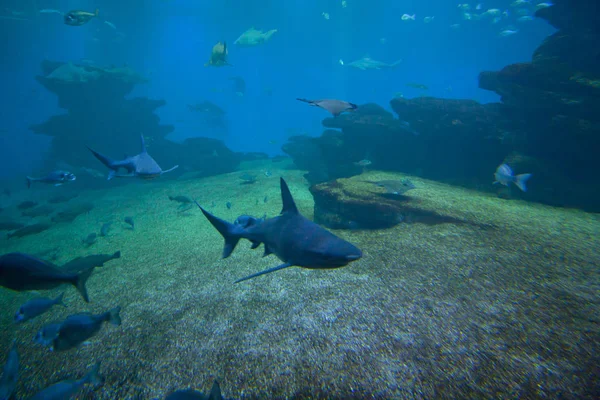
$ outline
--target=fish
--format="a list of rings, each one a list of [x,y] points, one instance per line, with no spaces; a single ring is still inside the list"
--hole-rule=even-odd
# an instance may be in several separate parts
[[[16,344],[14,341],[8,354],[6,362],[3,368],[2,375],[0,379],[0,400],[9,400],[14,393],[17,385],[19,374],[19,356],[17,350]]]
[[[280,177],[280,185],[283,207],[279,216],[265,220],[260,223],[245,228],[240,225],[232,224],[213,215],[196,203],[208,220],[223,237],[225,241],[222,257],[226,258],[230,256],[240,239],[244,238],[252,242],[254,249],[260,242],[264,244],[264,256],[275,254],[283,263],[275,267],[238,279],[236,283],[294,266],[312,269],[328,269],[342,267],[361,258],[362,251],[352,244],[342,239],[301,215],[298,210],[287,184],[284,179]]]
[[[207,395],[205,395],[201,392],[194,390],[190,389],[182,390],[178,390],[166,396],[164,400],[223,400],[223,398],[220,387],[219,383],[215,380],[213,383],[210,393]]]
[[[530,0],[516,0],[509,5],[512,7],[518,7],[527,6],[530,4]]]
[[[56,305],[60,305],[67,307],[63,301],[64,296],[64,292],[54,299],[47,298],[43,297],[34,298],[21,305],[19,309],[16,313],[14,317],[14,323],[22,323],[32,319],[46,312]]]
[[[526,184],[527,180],[531,178],[532,174],[530,173],[520,174],[515,176],[511,168],[506,164],[501,164],[497,169],[494,175],[495,180],[492,184],[496,184],[498,183],[505,186],[509,186],[511,182],[515,184],[521,191],[526,192],[527,190]]]
[[[526,22],[533,21],[534,18],[532,16],[528,15],[525,15],[520,17],[516,20],[519,22]]]
[[[266,32],[261,31],[263,30],[258,30],[252,27],[243,33],[235,40],[234,44],[241,47],[251,47],[262,44],[266,43],[277,31],[277,29],[273,29]]]
[[[406,86],[417,89],[422,90],[429,90],[428,86],[424,85],[425,84],[414,83],[410,82],[412,83],[407,83]]]
[[[332,99],[312,100],[305,99],[301,98],[297,98],[298,101],[309,103],[310,105],[322,108],[331,113],[335,117],[346,111],[351,111],[355,110],[359,107],[355,104],[344,101]]]
[[[108,311],[100,314],[94,315],[90,313],[81,313],[68,316],[63,322],[50,324],[42,328],[38,333],[35,340],[38,343],[50,347],[50,351],[65,351],[76,347],[98,333],[106,321],[116,326],[122,325],[120,315],[121,307],[116,307]]]
[[[357,162],[354,162],[353,164],[358,166],[365,167],[370,165],[373,163],[370,160],[364,159]]]
[[[72,194],[62,195],[57,195],[50,198],[47,202],[51,204],[55,204],[67,202],[79,196],[75,193],[70,193]]]
[[[143,135],[141,135],[141,142],[142,152],[135,156],[126,158],[119,161],[113,160],[95,151],[88,147],[92,154],[108,168],[110,169],[107,179],[109,180],[115,177],[135,177],[146,180],[153,179],[160,176],[165,173],[175,170],[179,166],[177,165],[167,170],[162,170],[161,168],[153,158],[147,152]],[[128,173],[123,175],[117,173],[121,168],[125,169]]]
[[[208,66],[220,67],[225,66],[232,66],[228,62],[227,58],[228,56],[228,52],[226,42],[219,42],[213,46],[210,57],[208,62],[204,64],[205,67]]]
[[[0,286],[16,291],[41,290],[52,289],[63,284],[71,284],[78,290],[85,302],[89,302],[89,298],[85,284],[95,268],[93,267],[84,270],[77,274],[67,273],[63,272],[55,265],[49,262],[24,253],[13,252],[0,256]]]
[[[74,273],[78,273],[93,267],[103,267],[105,263],[110,261],[121,257],[121,251],[117,251],[112,254],[95,254],[83,257],[78,257],[69,261],[60,267],[60,270],[64,272]]]
[[[169,200],[178,202],[184,204],[193,203],[193,200],[186,196],[180,195],[176,196],[168,196]]]
[[[245,173],[239,177],[242,180],[242,184],[253,184],[257,182],[257,176],[251,174]]]
[[[398,195],[402,195],[408,191],[416,188],[414,184],[408,179],[404,179],[402,180],[385,180],[373,182],[369,182],[377,186],[385,188],[388,194]]]
[[[105,20],[104,23],[111,28],[115,30],[117,30],[117,28],[114,24],[110,22]]]
[[[232,203],[228,201],[227,203],[226,201],[226,205],[227,209],[231,209],[232,205]]]
[[[40,9],[38,12],[41,14],[55,14],[64,15],[64,13],[58,10],[54,9]]]
[[[60,400],[69,399],[76,395],[86,384],[101,385],[104,380],[99,374],[100,362],[97,362],[84,377],[78,380],[64,380],[49,386],[30,398],[30,400]]]
[[[407,14],[403,14],[401,18],[403,21],[407,21],[411,20],[414,21],[416,17],[416,14],[411,15]]]
[[[22,237],[32,235],[43,232],[51,227],[51,224],[47,223],[37,223],[35,224],[27,225],[21,228],[7,234],[7,238],[9,239],[13,237]]]
[[[433,21],[435,17],[433,16],[426,16],[425,18],[424,16],[423,22],[425,23],[429,23]]]
[[[64,24],[72,26],[81,26],[88,23],[93,17],[98,17],[99,11],[97,8],[94,13],[78,10],[74,10],[70,11],[64,15]]]
[[[38,182],[42,183],[51,184],[55,186],[60,186],[66,183],[75,181],[77,176],[67,171],[57,170],[51,172],[44,177],[40,178],[26,177],[27,183],[27,187],[30,189],[32,182]]]
[[[372,59],[366,54],[363,58],[356,60],[346,64],[343,60],[339,60],[341,65],[346,65],[350,67],[356,68],[360,70],[373,70],[388,69],[393,68],[401,64],[403,60],[398,60],[390,64]]]
[[[25,224],[17,221],[9,220],[0,220],[0,230],[16,230],[21,228],[25,226]]]
[[[38,203],[34,201],[23,201],[17,205],[17,208],[20,210],[24,210],[32,208],[38,205]]]
[[[97,234],[95,233],[91,233],[86,236],[86,237],[82,239],[82,244],[83,244],[89,247],[95,243],[96,243],[97,239]]]
[[[519,32],[517,31],[519,30],[505,29],[499,33],[499,36],[504,37],[511,36]]]
[[[124,222],[130,225],[132,230],[134,229],[135,225],[133,217],[129,216],[128,216],[124,218]]]
[[[46,216],[52,214],[55,210],[54,208],[46,204],[47,205],[41,205],[37,207],[30,209],[24,210],[21,214],[22,216],[31,217],[36,218],[34,217]]]
[[[550,7],[554,5],[553,3],[549,2],[542,2],[544,3],[539,3],[535,5],[536,10],[537,10]]]
[[[112,224],[112,222],[107,222],[109,223],[104,223],[101,227],[100,232],[100,236],[104,237],[108,235],[110,229]]]
[[[63,211],[57,213],[51,218],[52,222],[58,223],[65,222],[71,222],[75,220],[79,215],[87,213],[93,209],[94,207],[93,203],[89,203],[85,202],[87,203],[82,203],[73,205]]]

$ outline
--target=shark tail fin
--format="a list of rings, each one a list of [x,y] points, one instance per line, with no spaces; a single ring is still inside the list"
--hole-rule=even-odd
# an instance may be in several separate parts
[[[280,178],[280,183],[282,200],[283,206],[281,214],[288,213],[298,214],[299,213],[296,205],[287,184],[283,178]]]
[[[217,380],[215,380],[213,384],[210,392],[208,396],[208,400],[219,400],[223,399],[221,392],[220,386]]]
[[[97,159],[101,162],[108,168],[115,171],[118,169],[115,165],[115,161],[110,158],[99,153],[88,147],[88,148]]]
[[[266,274],[273,272],[290,267],[293,265],[289,263],[285,263],[275,267],[265,270],[259,272],[245,277],[238,280],[233,283],[238,283],[247,280]]]
[[[26,177],[27,183],[27,188],[29,189],[31,186],[33,180],[34,179],[28,176]]]
[[[73,283],[83,298],[85,302],[89,303],[89,299],[86,286],[85,286],[88,279],[91,275],[95,267],[91,267],[84,270],[75,276]]]
[[[208,220],[223,237],[225,241],[222,258],[226,258],[230,256],[241,238],[242,229],[238,226],[234,224],[229,223],[211,214],[205,210],[196,202],[197,205]]]

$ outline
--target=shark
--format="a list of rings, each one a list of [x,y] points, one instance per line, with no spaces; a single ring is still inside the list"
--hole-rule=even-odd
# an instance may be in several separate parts
[[[270,39],[273,34],[277,32],[277,29],[273,29],[266,32],[261,31],[263,30],[258,30],[252,27],[240,35],[234,44],[241,47],[249,47],[259,45],[265,43]]]
[[[141,139],[142,150],[140,154],[131,157],[127,157],[124,159],[119,161],[110,159],[110,158],[99,153],[88,147],[92,154],[108,168],[111,170],[108,175],[107,179],[109,180],[115,177],[135,177],[146,180],[153,179],[165,173],[175,170],[179,166],[177,165],[167,170],[162,170],[158,164],[148,153],[145,144],[144,139],[142,134]],[[126,169],[127,174],[118,174],[120,168]]]
[[[252,250],[264,243],[264,257],[274,253],[283,263],[275,267],[258,272],[237,280],[237,283],[293,266],[297,266],[310,269],[332,269],[346,266],[351,262],[362,258],[362,251],[352,244],[338,237],[300,214],[285,180],[280,177],[280,185],[283,207],[280,215],[273,218],[263,219],[253,219],[248,223],[230,223],[215,216],[205,210],[196,202],[204,215],[213,226],[223,237],[225,241],[222,258],[226,258],[230,256],[241,238],[246,239],[252,243]]]
[[[349,63],[345,64],[343,60],[339,61],[342,66],[346,65],[352,67],[362,70],[370,70],[374,69],[376,70],[393,68],[397,66],[402,63],[402,60],[398,60],[390,64],[372,59],[367,55],[360,59],[353,61]]]

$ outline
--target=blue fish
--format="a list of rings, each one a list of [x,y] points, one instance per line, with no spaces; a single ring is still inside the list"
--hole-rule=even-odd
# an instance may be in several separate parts
[[[0,400],[6,400],[10,399],[15,390],[18,381],[19,359],[15,343],[13,343],[12,347],[8,355],[7,360],[4,366],[2,376],[0,379]]]
[[[281,178],[280,183],[283,206],[281,215],[244,227],[241,223],[233,224],[216,217],[205,210],[196,203],[208,220],[225,239],[223,258],[229,257],[240,239],[244,238],[252,242],[252,248],[256,248],[260,243],[264,244],[264,256],[275,254],[284,264],[251,275],[238,280],[235,283],[293,266],[298,266],[311,269],[325,269],[342,267],[362,257],[362,252],[352,244],[336,236],[300,214],[285,181]]]
[[[497,169],[494,175],[495,179],[494,184],[498,183],[507,186],[512,182],[521,190],[525,192],[527,191],[526,184],[527,180],[533,175],[529,173],[521,174],[515,176],[511,168],[506,164],[501,164]]]
[[[80,391],[85,384],[99,385],[103,383],[103,379],[99,374],[100,363],[98,361],[84,377],[78,380],[64,380],[54,384],[44,389],[40,392],[29,399],[31,400],[60,400],[69,399]]]
[[[46,312],[51,309],[55,305],[61,305],[65,307],[67,306],[63,303],[64,292],[57,297],[58,298],[52,299],[42,297],[33,299],[28,301],[21,306],[15,315],[14,318],[15,323],[22,323],[34,318]]]
[[[27,187],[30,189],[32,182],[37,182],[49,184],[53,184],[55,186],[59,186],[69,182],[75,181],[77,176],[67,171],[57,170],[50,172],[47,176],[40,178],[26,177],[27,181]]]

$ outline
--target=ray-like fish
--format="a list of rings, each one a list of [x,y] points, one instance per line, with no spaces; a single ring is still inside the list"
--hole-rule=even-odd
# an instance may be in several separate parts
[[[351,111],[355,110],[359,107],[355,104],[344,101],[332,99],[310,100],[301,98],[297,98],[298,101],[309,103],[310,105],[322,108],[329,112],[335,117],[346,111]]]

